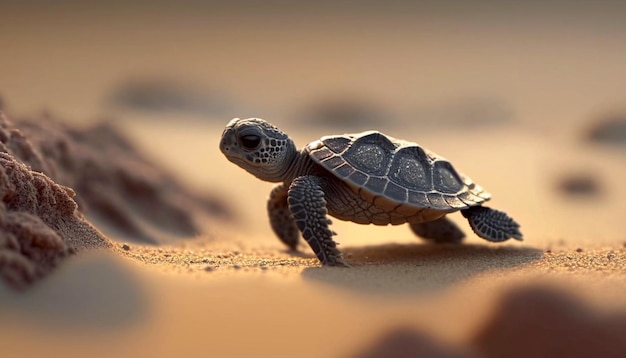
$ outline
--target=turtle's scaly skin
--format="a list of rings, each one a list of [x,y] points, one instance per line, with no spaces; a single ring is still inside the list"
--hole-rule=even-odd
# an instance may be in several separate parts
[[[362,224],[393,225],[408,223],[417,235],[436,242],[460,242],[465,236],[456,225],[444,216],[450,212],[461,211],[475,233],[486,240],[498,242],[511,238],[522,239],[518,224],[505,213],[482,206],[484,202],[490,199],[490,195],[468,177],[458,173],[448,161],[414,143],[399,140],[375,131],[324,137],[307,145],[299,152],[290,138],[276,127],[260,119],[232,119],[223,132],[220,149],[228,159],[262,180],[282,183],[271,192],[267,205],[272,228],[279,238],[292,249],[296,249],[300,232],[324,265],[346,265],[332,238],[336,234],[329,228],[330,222],[326,215]]]

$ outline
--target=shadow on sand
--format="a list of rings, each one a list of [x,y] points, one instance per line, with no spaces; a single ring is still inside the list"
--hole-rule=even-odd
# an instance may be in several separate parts
[[[147,295],[139,280],[130,269],[125,266],[123,262],[108,253],[96,252],[77,257],[64,263],[58,270],[37,285],[24,292],[4,291],[0,289],[0,317],[11,312],[11,316],[21,321],[51,327],[55,330],[71,328],[98,330],[119,329],[143,322],[150,317],[152,309],[147,299]]]
[[[321,267],[313,267],[305,269],[302,274],[305,279],[322,282],[345,289],[373,293],[404,293],[421,294],[443,289],[453,284],[490,271],[505,270],[525,265],[542,257],[542,250],[527,247],[470,245],[435,245],[413,244],[386,244],[359,248],[344,248],[343,251],[353,268]]]

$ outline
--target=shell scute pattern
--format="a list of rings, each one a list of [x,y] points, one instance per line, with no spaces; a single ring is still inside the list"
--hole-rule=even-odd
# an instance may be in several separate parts
[[[423,149],[416,146],[400,148],[396,153],[392,164],[389,176],[390,180],[406,188],[421,191],[428,191],[433,190],[432,181],[431,166]]]
[[[410,192],[409,190],[409,197],[408,202],[412,204],[413,205],[420,207],[428,207],[431,205],[430,204],[425,193],[411,190]]]
[[[368,180],[365,184],[364,187],[370,190],[372,193],[379,194],[383,193],[384,190],[388,182],[387,178],[375,176],[370,176]]]
[[[464,184],[459,176],[449,162],[440,160],[434,161],[433,172],[433,177],[434,187],[439,191],[447,193],[456,193],[463,188]]]
[[[333,171],[340,166],[344,164],[345,164],[345,160],[339,156],[332,156],[323,161],[324,165],[324,166]]]
[[[467,205],[456,196],[454,195],[444,195],[444,198],[449,206],[453,208],[461,209],[467,207]]]
[[[387,202],[407,205],[418,208],[429,208],[445,211],[457,210],[480,204],[489,199],[490,195],[479,186],[474,184],[471,179],[457,172],[448,161],[414,143],[398,140],[375,131],[362,132],[364,133],[324,137],[308,146],[310,156],[318,163],[334,175],[373,198],[385,198]]]
[[[408,198],[408,191],[407,189],[396,184],[392,182],[388,182],[388,183],[384,192],[384,195],[393,200],[398,202],[403,203],[407,202]]]
[[[352,142],[352,139],[348,137],[339,136],[337,137],[332,137],[322,138],[322,143],[329,149],[336,154],[340,154],[348,148]]]
[[[356,171],[352,166],[347,163],[343,163],[343,164],[335,169],[334,173],[338,176],[342,178],[347,178]]]
[[[430,203],[433,207],[445,207],[449,206],[442,195],[442,194],[434,192],[432,192],[427,194],[427,198]]]
[[[368,179],[367,175],[361,172],[357,171],[356,171],[349,176],[349,180],[355,185],[361,187],[366,183]]]
[[[458,198],[468,206],[472,206],[476,204],[474,200],[473,199],[474,196],[468,191],[467,191],[460,193],[458,196]]]
[[[356,139],[344,154],[342,154],[343,158],[357,169],[369,175],[376,176],[386,176],[390,162],[396,147],[388,138],[377,132],[371,132]]]
[[[323,146],[318,149],[316,149],[315,154],[315,158],[316,156],[317,160],[322,161],[332,157],[335,155],[329,148]]]

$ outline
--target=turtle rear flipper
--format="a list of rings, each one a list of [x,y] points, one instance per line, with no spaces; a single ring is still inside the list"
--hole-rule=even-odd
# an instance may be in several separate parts
[[[474,206],[467,209],[461,210],[462,215],[467,218],[472,229],[478,236],[488,241],[497,242],[505,241],[511,238],[518,240],[523,240],[523,236],[519,229],[520,225],[513,219],[503,212],[482,206]]]
[[[422,238],[438,244],[457,244],[461,243],[465,235],[454,222],[444,216],[436,220],[427,222],[417,223],[410,223],[410,227],[415,234]]]

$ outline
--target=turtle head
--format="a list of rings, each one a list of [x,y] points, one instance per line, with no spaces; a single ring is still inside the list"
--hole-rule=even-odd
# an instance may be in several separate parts
[[[220,149],[226,158],[260,179],[271,182],[283,182],[286,178],[286,174],[292,165],[297,155],[297,150],[293,141],[282,131],[264,120],[256,118],[243,119],[235,118],[229,122],[224,131],[220,143]]]

